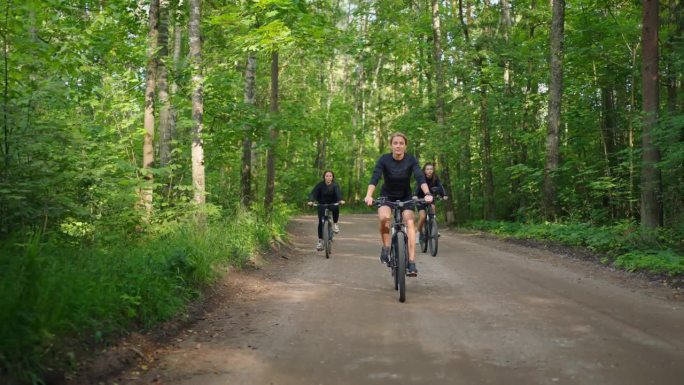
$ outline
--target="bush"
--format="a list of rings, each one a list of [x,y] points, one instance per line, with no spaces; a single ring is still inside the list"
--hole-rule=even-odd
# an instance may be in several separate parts
[[[549,240],[567,245],[585,247],[595,252],[605,254],[602,260],[606,263],[612,263],[617,267],[630,271],[641,270],[672,275],[679,275],[684,274],[684,254],[677,251],[681,244],[681,234],[672,229],[662,228],[654,230],[643,229],[633,222],[629,221],[621,222],[611,226],[593,226],[583,223],[559,223],[525,224],[509,222],[483,221],[470,222],[466,227],[489,232],[506,237],[526,239]]]
[[[0,298],[0,377],[4,371],[20,381],[38,383],[38,376],[48,364],[65,359],[57,356],[60,344],[67,338],[87,342],[99,342],[121,331],[151,326],[178,313],[190,299],[197,297],[203,287],[214,282],[228,265],[242,267],[258,249],[268,246],[272,239],[283,237],[288,211],[283,207],[280,213],[269,222],[258,219],[264,216],[238,211],[225,220],[219,215],[209,215],[206,224],[201,226],[190,220],[152,224],[145,232],[132,233],[117,231],[74,242],[73,227],[68,227],[71,235],[33,233],[5,240],[0,253],[0,289],[3,294]]]

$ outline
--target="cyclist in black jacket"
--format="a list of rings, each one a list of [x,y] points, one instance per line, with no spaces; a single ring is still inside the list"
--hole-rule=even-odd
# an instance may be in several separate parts
[[[339,185],[335,181],[334,173],[328,170],[324,172],[323,180],[314,187],[309,196],[309,200],[308,204],[312,205],[314,201],[323,204],[337,203],[344,204],[344,203]],[[318,240],[316,248],[320,251],[323,247],[322,235],[323,233],[323,225],[324,207],[318,205]],[[334,225],[333,226],[335,234],[339,232],[338,219],[339,221],[339,206],[332,206],[328,208],[332,213]]]
[[[364,200],[369,207],[373,205],[373,194],[380,177],[385,178],[380,195],[392,201],[398,200],[405,201],[410,200],[412,196],[410,181],[412,174],[419,187],[425,193],[425,199],[428,203],[432,202],[432,196],[416,158],[405,153],[408,142],[407,137],[401,133],[393,133],[390,138],[392,152],[381,156],[376,163]],[[414,214],[412,205],[408,205],[402,212],[403,219],[407,226],[409,261],[407,276],[417,276],[417,271],[415,260],[415,235]],[[382,263],[387,263],[391,238],[389,228],[392,211],[389,206],[382,206],[377,209],[380,225],[380,232],[383,246],[381,252],[380,259]]]
[[[434,163],[425,163],[422,169],[423,172],[430,191],[435,192],[436,189],[437,194],[442,196],[442,199],[448,199],[444,187],[435,172]],[[422,231],[426,218],[426,212],[427,204],[418,204],[418,212],[419,216],[418,220],[417,231],[419,237],[423,237]],[[415,195],[418,198],[423,198],[424,194],[420,186],[416,186]],[[416,237],[416,242],[417,244],[420,238]]]

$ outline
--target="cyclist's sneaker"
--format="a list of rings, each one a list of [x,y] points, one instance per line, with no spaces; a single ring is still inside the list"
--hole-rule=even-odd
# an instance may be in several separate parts
[[[323,242],[320,238],[317,242],[316,250],[319,251],[323,250]]]
[[[386,264],[389,262],[389,248],[382,247],[381,251],[380,258],[381,263]]]
[[[333,227],[334,233],[339,233],[340,230],[338,224],[336,223],[334,223]]]
[[[414,277],[416,277],[418,273],[415,262],[409,262],[407,272],[407,276]]]

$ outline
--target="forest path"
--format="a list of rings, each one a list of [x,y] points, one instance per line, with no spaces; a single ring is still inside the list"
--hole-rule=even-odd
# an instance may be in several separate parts
[[[684,377],[684,303],[667,288],[624,281],[625,275],[540,250],[471,235],[442,230],[438,257],[418,253],[418,278],[407,278],[407,302],[399,303],[388,269],[378,262],[379,240],[375,215],[342,215],[331,259],[315,251],[315,216],[297,217],[290,225],[292,248],[268,259],[269,263],[260,271],[229,273],[224,289],[237,293],[203,317],[156,353],[154,363],[119,375],[110,383],[127,384],[220,385],[231,384],[562,384],[681,384]]]

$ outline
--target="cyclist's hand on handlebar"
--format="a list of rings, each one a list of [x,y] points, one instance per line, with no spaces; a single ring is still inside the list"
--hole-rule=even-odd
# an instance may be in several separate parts
[[[308,203],[307,201],[307,205],[312,206],[313,204],[312,200],[311,202],[310,200]]]
[[[427,203],[431,203],[433,200],[433,196],[428,194],[426,194],[425,197],[425,202]]]
[[[448,196],[443,196],[442,199],[444,200],[448,200]]]
[[[345,204],[346,202],[344,200],[340,200],[338,203],[341,205]]]
[[[367,196],[364,198],[364,202],[369,206],[372,206],[373,204],[373,198],[369,196]]]

